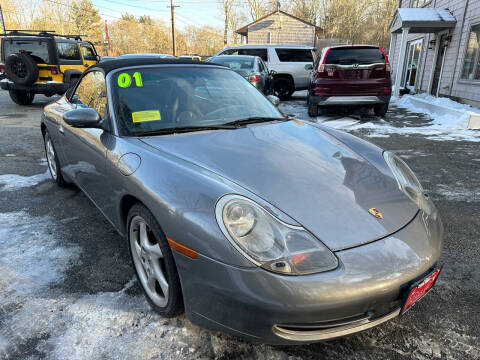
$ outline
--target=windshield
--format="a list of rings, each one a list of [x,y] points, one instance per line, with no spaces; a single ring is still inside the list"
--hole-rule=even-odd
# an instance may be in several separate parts
[[[191,127],[203,127],[220,125],[243,119],[254,117],[269,118],[279,118],[283,115],[255,88],[241,76],[231,70],[197,66],[199,67],[164,67],[120,70],[111,76],[111,84],[114,108],[120,134],[124,136],[132,136],[169,129]]]
[[[211,62],[227,66],[234,70],[251,70],[254,66],[254,59],[252,58],[233,58],[224,56],[220,56],[211,59]]]

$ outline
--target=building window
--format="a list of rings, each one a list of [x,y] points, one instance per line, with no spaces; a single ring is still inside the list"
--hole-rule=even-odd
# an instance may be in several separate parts
[[[432,0],[413,0],[412,2],[412,6],[410,7],[423,7],[431,3]]]
[[[422,39],[418,40],[407,42],[407,55],[406,55],[404,71],[405,71],[403,82],[404,86],[413,90],[415,87],[420,64],[423,41]]]
[[[480,30],[480,24],[471,27],[469,36],[461,75],[461,79],[470,80],[480,80],[480,56],[479,52]]]
[[[268,32],[267,35],[267,44],[271,44],[271,32]]]

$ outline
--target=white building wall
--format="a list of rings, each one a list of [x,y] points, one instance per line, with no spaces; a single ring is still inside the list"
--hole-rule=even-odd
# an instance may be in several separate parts
[[[439,95],[457,97],[467,102],[476,104],[480,104],[480,82],[475,83],[463,81],[460,78],[465,50],[469,35],[471,25],[480,23],[480,0],[433,0],[427,7],[449,9],[455,17],[457,21],[457,25],[451,32],[452,38],[446,51],[445,57],[444,68],[441,81]],[[435,65],[433,62],[435,57],[435,47],[428,49],[430,40],[436,39],[436,35],[432,33],[430,34],[410,34],[407,40],[423,39],[423,47],[422,62],[417,76],[417,85],[418,91],[427,92],[429,89],[431,75]],[[393,34],[395,44],[393,54],[389,55],[394,73],[398,67],[398,56],[400,52],[400,40],[401,34]],[[468,1],[468,7],[463,28],[461,27],[464,11],[464,5]],[[402,0],[399,7],[409,7],[412,0]]]

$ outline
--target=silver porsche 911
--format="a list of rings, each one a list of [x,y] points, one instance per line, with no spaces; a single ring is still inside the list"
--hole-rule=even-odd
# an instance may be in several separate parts
[[[41,125],[50,172],[56,184],[74,183],[86,194],[127,241],[138,280],[152,308],[165,317],[172,317],[184,312],[193,323],[255,341],[273,344],[309,343],[347,335],[373,327],[401,315],[431,289],[441,271],[438,262],[442,249],[443,228],[437,211],[408,166],[395,155],[349,134],[316,124],[284,117],[271,102],[239,75],[222,66],[183,60],[145,58],[114,60],[98,64],[86,71],[75,87],[57,101],[45,107]]]

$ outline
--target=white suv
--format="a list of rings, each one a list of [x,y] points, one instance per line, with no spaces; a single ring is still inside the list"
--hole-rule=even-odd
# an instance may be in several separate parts
[[[312,47],[301,45],[244,45],[238,46],[226,47],[213,56],[226,55],[249,55],[261,57],[267,64],[270,71],[273,70],[274,82],[274,94],[282,100],[290,98],[294,91],[307,89],[309,84],[309,76],[314,59],[315,49]]]

